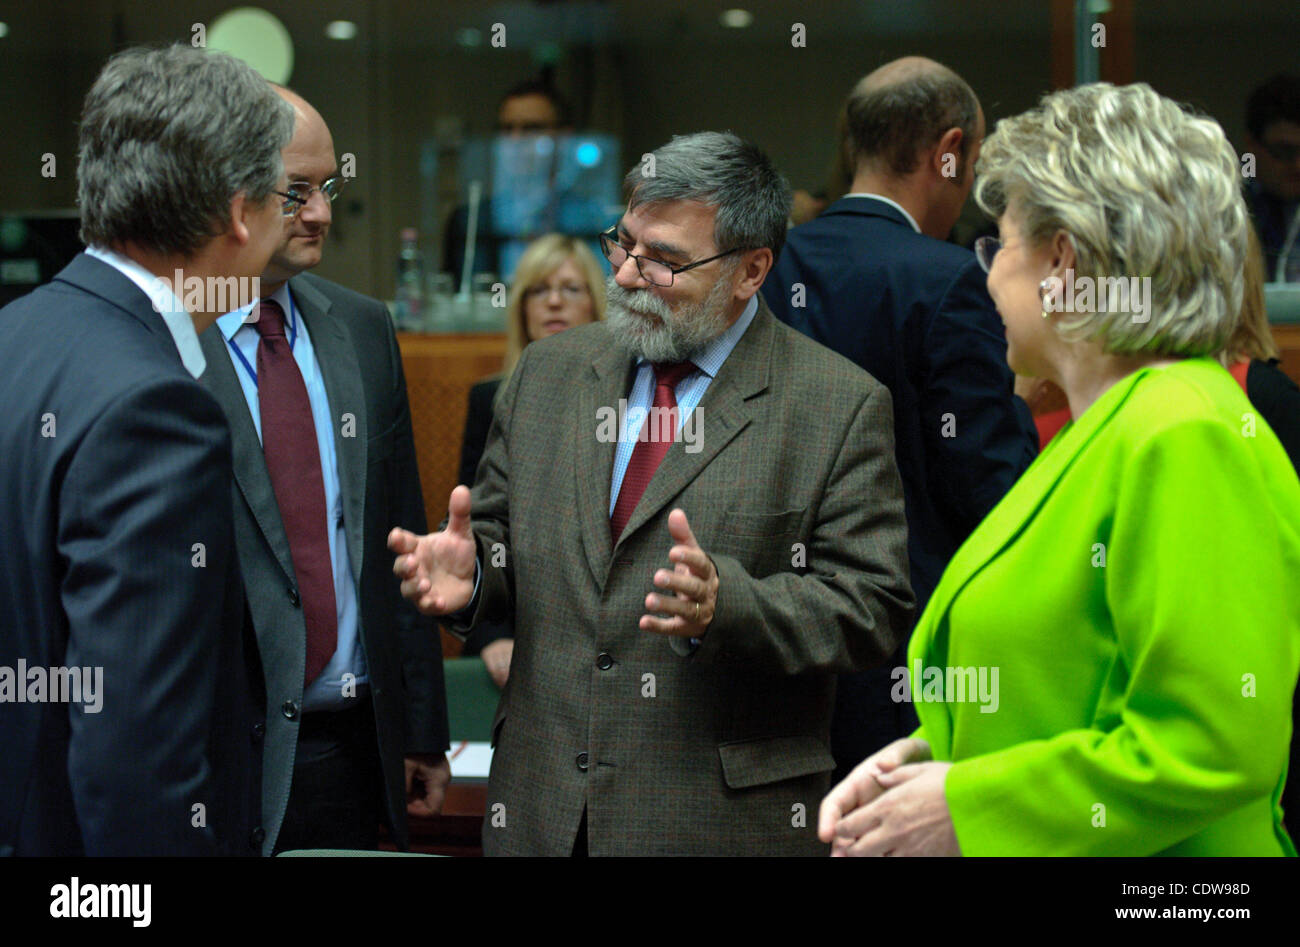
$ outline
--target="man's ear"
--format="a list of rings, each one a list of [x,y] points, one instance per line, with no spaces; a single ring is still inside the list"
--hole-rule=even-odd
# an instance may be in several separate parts
[[[763,247],[746,252],[738,269],[739,280],[736,285],[734,297],[742,301],[748,301],[759,289],[773,266],[774,258],[770,248]]]
[[[248,245],[250,234],[248,219],[255,208],[247,199],[245,192],[239,191],[232,197],[229,209],[227,225],[224,229],[224,235],[233,239],[241,246]]]
[[[943,133],[931,155],[931,165],[936,174],[954,183],[960,183],[964,172],[962,147],[964,136],[962,129],[954,126]]]

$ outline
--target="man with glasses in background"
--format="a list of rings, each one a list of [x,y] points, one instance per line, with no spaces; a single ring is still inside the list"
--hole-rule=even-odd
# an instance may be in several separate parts
[[[376,849],[380,822],[386,822],[399,849],[407,847],[407,813],[436,814],[451,773],[445,757],[448,739],[439,637],[433,624],[400,598],[385,549],[386,530],[396,522],[422,531],[425,520],[401,358],[385,305],[305,272],[320,262],[334,202],[343,187],[329,130],[317,110],[291,90],[275,87],[296,113],[293,138],[282,153],[289,186],[282,194],[283,239],[262,275],[259,304],[223,315],[201,340],[209,368],[201,379],[226,411],[233,437],[236,538],[251,620],[259,642],[267,693],[268,718],[250,734],[263,753],[263,824],[255,833],[264,854],[303,848]]]
[[[1255,157],[1256,175],[1245,177],[1245,193],[1264,255],[1266,280],[1272,282],[1300,282],[1300,75],[1279,74],[1252,90],[1246,107],[1247,149]]]
[[[854,365],[775,321],[757,294],[783,244],[790,199],[785,181],[759,149],[727,133],[678,136],[627,175],[628,210],[601,242],[612,267],[605,322],[575,327],[526,347],[500,398],[474,490],[454,488],[446,528],[427,537],[396,529],[390,538],[403,593],[462,635],[482,621],[514,615],[515,643],[511,673],[495,718],[483,849],[488,855],[827,854],[815,836],[814,811],[832,767],[828,733],[836,675],[890,656],[911,618],[901,489],[894,460],[889,392]]]

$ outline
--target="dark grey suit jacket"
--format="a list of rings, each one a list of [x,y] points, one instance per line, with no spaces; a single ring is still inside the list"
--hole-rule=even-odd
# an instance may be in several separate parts
[[[306,273],[289,281],[295,303],[310,333],[333,416],[346,534],[358,592],[360,631],[369,671],[379,750],[385,776],[387,812],[398,846],[407,846],[403,757],[409,753],[441,753],[449,746],[439,638],[435,626],[401,598],[385,539],[394,525],[424,533],[426,525],[401,358],[389,316],[383,303]],[[306,632],[287,540],[257,434],[220,330],[215,326],[201,336],[209,367],[201,380],[226,410],[233,438],[235,528],[240,564],[266,679],[268,712],[264,730],[263,781],[264,853],[272,852],[289,798],[304,686]]]
[[[0,703],[0,855],[141,855],[254,854],[249,845],[257,798],[258,760],[247,736],[263,697],[254,643],[245,637],[229,504],[231,442],[220,407],[186,371],[167,327],[141,290],[112,266],[82,253],[48,284],[0,310],[0,404],[0,646],[0,666],[103,668],[98,712],[64,702]]]
[[[776,321],[760,300],[759,310],[699,404],[702,450],[688,454],[682,441],[672,444],[614,549],[609,537],[609,504],[615,444],[599,437],[600,409],[614,409],[629,390],[635,366],[602,323],[578,327],[528,346],[502,395],[473,492],[472,521],[484,570],[474,622],[513,614],[516,638],[511,673],[496,716],[484,846],[486,854],[568,855],[585,807],[591,854],[825,854],[816,837],[816,816],[833,765],[828,736],[837,672],[865,667],[890,655],[911,619],[902,492],[894,457],[890,393],[860,368]],[[717,566],[720,584],[715,616],[699,647],[637,628],[655,569],[669,566],[668,513],[683,508],[698,540]]]

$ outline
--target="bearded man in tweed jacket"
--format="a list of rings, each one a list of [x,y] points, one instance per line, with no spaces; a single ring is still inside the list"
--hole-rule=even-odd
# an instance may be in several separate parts
[[[529,346],[505,385],[473,490],[455,488],[443,530],[421,537],[396,528],[389,537],[404,595],[463,635],[480,621],[512,617],[517,632],[511,674],[496,714],[483,850],[502,855],[825,854],[813,818],[833,767],[828,735],[837,674],[887,660],[912,614],[901,485],[894,460],[890,393],[860,368],[776,321],[757,293],[783,243],[789,203],[788,185],[760,150],[728,133],[677,136],[628,173],[628,210],[601,240],[612,267],[607,322],[578,327]]]

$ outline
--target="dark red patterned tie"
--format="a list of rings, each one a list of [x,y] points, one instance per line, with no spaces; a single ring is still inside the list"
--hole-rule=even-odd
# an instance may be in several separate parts
[[[289,545],[307,632],[305,682],[311,683],[325,667],[337,649],[337,615],[322,467],[312,411],[304,381],[285,335],[283,309],[272,300],[261,302],[255,327],[261,337],[257,353],[258,394],[264,455]]]
[[[677,405],[674,387],[697,367],[691,362],[654,364],[655,386],[651,412],[647,417],[623,478],[610,522],[612,544],[616,545],[640,499],[675,438],[677,427]]]

